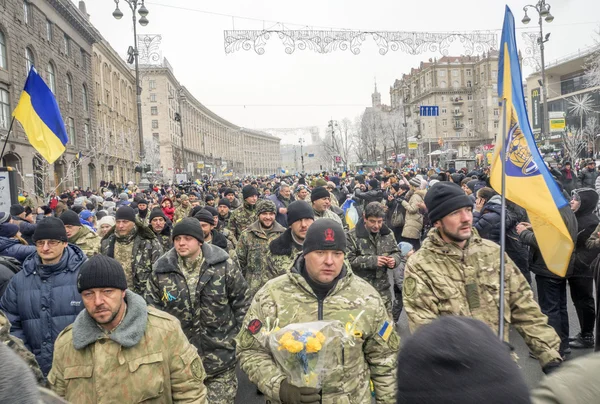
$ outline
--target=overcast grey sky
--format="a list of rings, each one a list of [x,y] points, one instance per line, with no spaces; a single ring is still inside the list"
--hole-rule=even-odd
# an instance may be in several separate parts
[[[149,23],[147,27],[138,27],[138,33],[161,34],[163,38],[161,50],[173,67],[177,78],[205,105],[232,123],[249,128],[287,128],[317,125],[323,128],[329,119],[355,118],[369,105],[375,76],[384,103],[389,103],[389,88],[396,78],[418,66],[420,61],[442,55],[431,53],[413,56],[398,52],[390,52],[384,56],[379,55],[377,48],[370,38],[362,47],[359,56],[346,51],[339,51],[329,54],[317,54],[312,51],[297,51],[290,55],[285,53],[279,39],[273,37],[265,47],[265,55],[259,56],[253,51],[241,51],[225,55],[223,30],[236,29],[261,29],[281,22],[323,27],[378,30],[423,31],[463,31],[496,29],[500,35],[506,1],[497,0],[434,0],[420,1],[376,0],[307,0],[300,2],[273,0],[239,0],[217,1],[179,0],[146,0]],[[600,0],[549,0],[555,20],[544,28],[553,35],[546,45],[546,58],[548,62],[593,44],[600,25]],[[133,41],[131,12],[126,4],[120,3],[125,16],[120,22],[113,18],[114,2],[110,0],[85,0],[93,23],[121,55]],[[509,4],[520,28],[523,6],[532,2],[509,0]],[[260,22],[205,13],[194,10],[255,18]],[[462,47],[452,47],[451,56],[463,53]],[[532,21],[527,27],[535,30],[537,18],[530,14]],[[302,29],[300,25],[288,25],[290,29]]]

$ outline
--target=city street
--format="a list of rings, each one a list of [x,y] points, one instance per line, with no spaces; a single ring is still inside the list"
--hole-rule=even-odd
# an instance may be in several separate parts
[[[522,370],[525,380],[530,388],[534,388],[544,375],[537,360],[529,357],[528,349],[523,340],[515,329],[511,327],[510,338],[510,342],[514,347],[519,359],[518,363]],[[239,383],[238,392],[236,399],[236,404],[262,404],[265,402],[264,397],[256,394],[256,389],[254,385],[250,383],[245,374],[239,369],[238,374]],[[570,324],[570,335],[576,335],[579,331],[579,327],[574,307],[569,294],[568,299],[569,303],[568,307]],[[397,329],[402,339],[409,337],[409,332],[406,314],[403,311]],[[591,353],[592,349],[584,350],[573,350],[572,354],[568,356],[568,360],[572,360],[581,356]]]

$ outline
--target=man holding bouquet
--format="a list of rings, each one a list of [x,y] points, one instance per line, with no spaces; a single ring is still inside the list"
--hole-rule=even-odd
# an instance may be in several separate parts
[[[371,381],[377,404],[395,403],[396,381],[396,358],[399,345],[399,338],[394,329],[381,296],[369,283],[354,274],[345,261],[347,242],[342,226],[332,219],[323,219],[313,223],[307,232],[302,251],[295,261],[290,272],[270,281],[258,291],[244,320],[242,328],[236,339],[238,356],[241,367],[271,402],[290,403],[318,403],[338,399],[342,402],[371,403]],[[278,364],[264,340],[269,334],[290,325],[328,320],[333,326],[341,324],[345,336],[322,351],[325,356],[325,369],[315,369],[318,379],[318,388],[291,384],[290,368]]]

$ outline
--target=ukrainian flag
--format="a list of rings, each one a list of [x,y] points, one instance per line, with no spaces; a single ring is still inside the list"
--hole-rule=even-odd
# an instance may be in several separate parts
[[[24,89],[19,102],[12,114],[22,125],[30,143],[40,154],[45,159],[52,164],[64,153],[68,138],[63,120],[57,103],[54,95],[43,80],[32,67],[27,78]]]
[[[514,16],[507,5],[502,33],[498,69],[498,89],[499,99],[503,100],[505,137],[504,146],[501,139],[497,139],[492,164],[490,183],[496,191],[501,192],[502,166],[500,155],[500,147],[505,147],[506,153],[505,176],[506,198],[526,209],[540,250],[548,269],[559,276],[565,276],[574,247],[573,241],[558,209],[564,208],[568,203],[553,179],[537,148],[529,122],[525,105],[520,66],[516,44]]]

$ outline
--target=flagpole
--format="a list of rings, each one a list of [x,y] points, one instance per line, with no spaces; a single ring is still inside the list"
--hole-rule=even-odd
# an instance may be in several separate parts
[[[0,162],[1,164],[4,154],[5,150],[10,134],[11,134],[15,119],[15,118],[13,115],[11,122],[6,138],[3,145],[2,150],[0,154]]]
[[[504,320],[505,308],[504,300],[505,280],[505,255],[506,233],[506,149],[506,133],[507,127],[506,120],[507,114],[506,107],[507,101],[505,97],[503,99],[503,125],[501,139],[500,157],[501,163],[501,213],[500,236],[500,263],[499,296],[499,324],[498,335],[501,341],[504,341],[504,332],[505,324]]]

